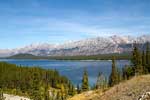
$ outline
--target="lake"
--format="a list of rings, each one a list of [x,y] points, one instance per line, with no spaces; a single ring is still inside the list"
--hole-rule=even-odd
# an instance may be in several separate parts
[[[14,59],[0,59],[0,61],[3,61],[14,64],[28,66],[37,66],[41,67],[45,69],[55,69],[59,71],[61,75],[65,75],[66,76],[75,84],[80,84],[82,79],[83,72],[85,68],[87,69],[89,77],[89,82],[91,86],[94,84],[95,84],[97,77],[98,73],[101,72],[108,78],[111,72],[111,66],[112,62],[108,60],[103,60],[93,61],[88,60],[84,61],[85,60],[79,61],[74,61],[58,60],[37,60],[21,59],[22,60]],[[123,65],[128,65],[130,62],[127,60],[118,60],[117,59],[116,64],[119,69],[123,69],[121,68],[125,66]]]

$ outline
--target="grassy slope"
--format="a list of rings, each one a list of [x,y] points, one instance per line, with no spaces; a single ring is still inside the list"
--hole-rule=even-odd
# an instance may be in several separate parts
[[[139,97],[140,96],[146,92],[150,91],[150,75],[145,75],[141,76],[135,77],[127,81],[122,82],[119,84],[115,86],[104,92],[103,92],[99,90],[86,92],[81,94],[77,95],[70,99],[68,100],[137,100]]]

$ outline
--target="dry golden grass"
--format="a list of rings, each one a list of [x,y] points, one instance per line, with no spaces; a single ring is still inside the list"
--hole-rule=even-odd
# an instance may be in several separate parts
[[[90,100],[96,96],[103,94],[102,93],[102,91],[101,90],[97,90],[95,91],[91,91],[85,92],[81,94],[76,95],[72,98],[67,99],[69,100]]]
[[[135,77],[127,81],[122,82],[119,84],[115,86],[104,92],[103,92],[99,90],[86,92],[75,96],[74,97],[69,99],[70,100],[138,100],[139,97],[144,93],[149,91],[150,93],[150,75],[145,75],[141,76]]]

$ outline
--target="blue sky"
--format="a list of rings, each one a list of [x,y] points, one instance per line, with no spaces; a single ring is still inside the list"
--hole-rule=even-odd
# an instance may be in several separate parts
[[[20,47],[34,43],[41,43],[45,42],[50,43],[62,43],[67,41],[78,40],[86,38],[94,37],[99,36],[122,35],[130,35],[137,36],[145,34],[150,34],[150,0],[0,0],[0,48],[3,49]]]

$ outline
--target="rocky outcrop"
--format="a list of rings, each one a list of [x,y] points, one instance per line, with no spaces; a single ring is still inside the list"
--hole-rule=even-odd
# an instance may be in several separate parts
[[[141,96],[140,96],[138,100],[150,100],[150,92],[147,92],[145,93]]]

